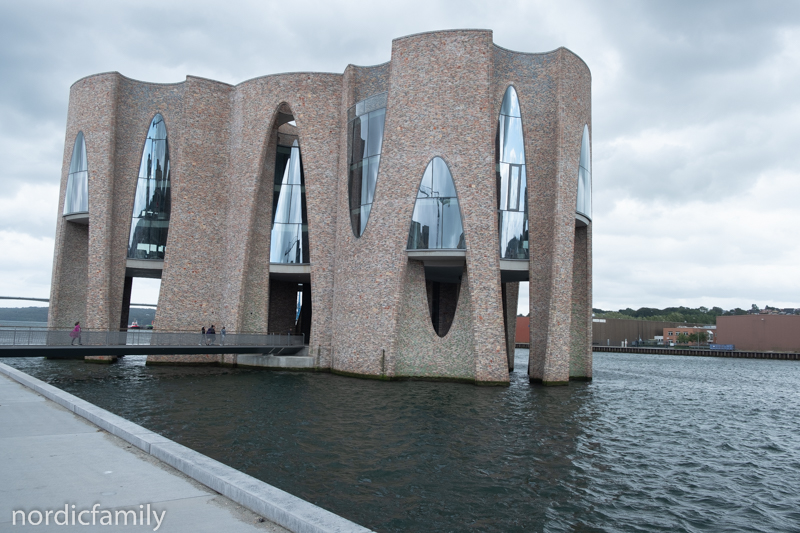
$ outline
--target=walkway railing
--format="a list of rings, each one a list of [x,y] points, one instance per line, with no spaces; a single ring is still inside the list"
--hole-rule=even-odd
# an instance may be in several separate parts
[[[162,331],[139,329],[124,331],[91,330],[83,329],[80,338],[80,344],[86,346],[154,345],[159,346],[200,346],[204,345],[215,346],[269,346],[278,347],[303,346],[305,342],[304,335],[244,333],[228,333],[224,336],[218,332],[214,335],[204,335],[199,332],[173,331]],[[0,345],[11,346],[41,345],[52,346],[67,346],[78,343],[78,339],[70,336],[72,329],[54,329],[31,327],[0,327]]]

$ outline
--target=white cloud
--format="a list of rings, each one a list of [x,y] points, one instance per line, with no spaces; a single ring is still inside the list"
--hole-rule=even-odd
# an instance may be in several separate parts
[[[800,245],[793,222],[799,212],[797,201],[800,196],[800,173],[783,172],[770,175],[761,175],[753,186],[742,193],[717,202],[705,197],[695,198],[677,191],[673,198],[650,201],[628,198],[617,201],[606,216],[596,218],[594,230],[594,307],[616,309],[628,307],[663,307],[676,305],[744,307],[754,303],[796,307],[800,301],[800,279],[797,275],[797,266],[800,262]],[[635,219],[637,226],[635,233],[631,231],[630,224]]]
[[[59,190],[59,180],[54,182],[36,183],[23,182],[10,190],[12,194],[0,195],[0,229],[13,232],[28,238],[54,237],[55,231]]]
[[[26,297],[49,298],[52,267],[52,257],[55,239],[47,237],[33,237],[29,235],[4,230],[0,230],[0,282],[0,295]],[[36,305],[46,305],[27,302],[22,302],[1,300],[0,306],[9,307]]]
[[[24,250],[39,262],[24,269],[6,257],[0,261],[1,275],[18,293],[46,295],[51,265],[69,88],[79,77],[113,70],[147,82],[180,82],[188,73],[234,84],[256,76],[289,71],[342,72],[348,63],[371,65],[390,60],[391,38],[428,30],[472,27],[493,29],[497,45],[525,52],[542,52],[565,46],[584,58],[593,76],[594,273],[595,307],[613,308],[730,302],[726,307],[782,302],[800,307],[800,293],[790,273],[799,256],[790,231],[797,218],[797,147],[800,141],[800,3],[777,0],[766,10],[761,2],[745,0],[650,2],[569,0],[565,2],[501,0],[408,0],[404,2],[309,1],[291,5],[273,0],[223,3],[201,0],[168,3],[152,0],[127,3],[84,0],[70,3],[32,0],[0,4],[0,199],[0,233],[10,250]],[[33,255],[20,243],[30,243]]]

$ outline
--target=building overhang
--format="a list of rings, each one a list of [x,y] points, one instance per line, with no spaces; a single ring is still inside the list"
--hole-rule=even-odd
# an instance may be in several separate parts
[[[310,277],[311,269],[310,264],[306,263],[299,264],[295,263],[270,263],[269,268],[269,276],[271,280],[302,283],[310,283]]]
[[[529,281],[529,260],[525,259],[500,259],[501,282],[512,282]]]
[[[89,224],[89,212],[82,212],[80,213],[73,213],[62,216],[66,221],[71,222],[76,224],[87,225]]]
[[[407,255],[410,260],[422,261],[425,269],[426,280],[444,283],[460,283],[466,263],[466,250],[460,249],[427,249],[425,250],[406,250]]]
[[[159,279],[163,276],[162,275],[164,260],[158,260],[127,259],[126,266],[126,277],[150,278]]]
[[[592,222],[589,218],[582,214],[576,212],[575,215],[575,223],[576,227],[582,227],[587,226]]]

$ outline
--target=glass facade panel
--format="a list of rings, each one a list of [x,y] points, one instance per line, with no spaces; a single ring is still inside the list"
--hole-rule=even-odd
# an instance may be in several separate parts
[[[496,144],[496,170],[500,241],[500,256],[504,259],[529,259],[527,177],[525,161],[524,139],[519,101],[515,89],[509,85],[504,96],[499,117]]]
[[[66,215],[88,212],[88,166],[85,141],[83,133],[79,132],[76,137],[70,163],[63,214]]]
[[[354,108],[357,114],[352,120],[352,127],[348,135],[349,143],[348,153],[350,169],[349,184],[349,205],[351,216],[351,226],[356,237],[360,237],[364,231],[370,214],[377,182],[385,120],[385,100],[383,96],[377,100],[383,107],[375,109],[373,105],[372,98],[358,103]]]
[[[505,117],[501,115],[500,120],[500,126],[502,133],[500,137],[500,148],[501,156],[500,161],[517,164],[525,164],[524,144],[521,118]]]
[[[505,259],[528,259],[528,222],[525,213],[517,211],[501,211],[499,217],[500,235],[501,257]]]
[[[380,156],[375,156],[364,161],[362,173],[361,204],[364,205],[371,205],[373,202],[375,189],[376,187]]]
[[[433,188],[433,165],[429,164],[426,168],[418,191],[418,198],[431,197],[433,196],[432,192]]]
[[[365,155],[369,157],[381,154],[383,133],[385,120],[385,109],[381,109],[369,113],[369,125],[366,151]]]
[[[591,220],[592,216],[592,204],[591,191],[592,193],[591,174],[590,139],[589,134],[588,125],[585,125],[582,137],[580,158],[578,176],[578,190],[576,211]]]
[[[273,197],[273,221],[270,245],[270,263],[309,263],[308,233],[303,169],[298,141],[294,140],[292,147],[278,146],[277,151],[275,175],[275,191]]]
[[[158,113],[152,120],[146,139],[141,162],[134,203],[128,250],[128,259],[164,259],[168,233],[171,208],[171,193],[169,173],[170,169],[167,131],[163,117]]]
[[[517,94],[513,86],[509,86],[504,96],[503,102],[502,102],[500,114],[505,116],[521,118],[520,108]]]
[[[362,117],[356,117],[353,122],[352,147],[352,165],[364,159],[365,155],[366,143],[368,132],[368,123],[367,116],[364,116],[362,121]]]
[[[431,196],[436,197],[456,197],[456,193],[454,183],[451,175],[449,169],[443,159],[437,157],[432,160],[433,172],[433,177],[432,182],[433,186]]]
[[[460,210],[451,173],[445,162],[440,158],[436,157],[427,166],[420,186],[412,217],[407,246],[408,250],[435,249],[465,249],[465,241]],[[431,187],[425,184],[432,183]]]

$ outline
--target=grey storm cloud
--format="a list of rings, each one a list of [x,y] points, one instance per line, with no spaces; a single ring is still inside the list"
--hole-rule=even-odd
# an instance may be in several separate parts
[[[0,245],[21,246],[26,236],[37,241],[40,256],[54,235],[58,189],[63,155],[73,140],[63,138],[70,84],[87,75],[114,70],[135,79],[164,83],[180,82],[189,74],[235,84],[256,76],[291,71],[342,72],[348,63],[370,65],[390,60],[391,39],[416,32],[454,28],[491,28],[497,45],[524,52],[545,52],[564,45],[583,58],[593,73],[594,272],[595,306],[664,306],[694,298],[724,301],[761,295],[800,302],[800,285],[784,281],[786,262],[798,259],[798,247],[749,234],[748,226],[725,227],[724,218],[749,209],[747,216],[789,226],[798,212],[758,191],[787,184],[798,177],[797,147],[800,136],[800,3],[789,1],[678,1],[463,1],[417,0],[402,2],[313,1],[277,2],[146,1],[5,2],[0,7],[0,154]],[[48,285],[52,257],[41,257],[38,275],[28,264],[0,263],[3,272],[26,272],[18,285],[0,285],[0,293],[41,291]],[[758,279],[743,288],[743,275],[759,275],[736,264],[771,268],[774,281]],[[683,253],[709,244],[726,255]],[[663,290],[659,278],[691,289]],[[668,257],[654,253],[653,247],[673,250]],[[32,194],[37,197],[33,207],[20,208]],[[682,273],[694,281],[676,283]]]

